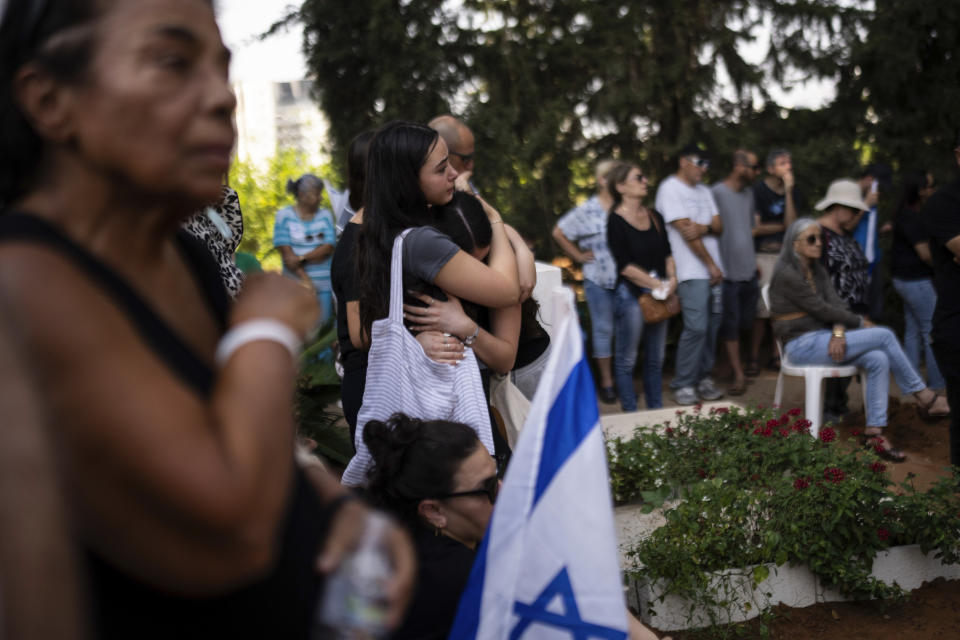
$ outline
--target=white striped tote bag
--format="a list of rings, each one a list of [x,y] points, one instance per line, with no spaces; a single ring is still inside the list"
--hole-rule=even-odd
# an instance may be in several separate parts
[[[411,229],[407,229],[396,237],[392,251],[390,304],[388,317],[373,322],[363,402],[358,414],[355,441],[356,453],[349,463],[342,477],[342,483],[348,486],[363,486],[372,463],[371,456],[363,441],[364,425],[371,420],[385,421],[397,411],[422,420],[443,420],[463,423],[473,428],[484,446],[493,455],[493,438],[487,404],[475,355],[468,346],[464,351],[465,358],[456,366],[438,363],[428,357],[417,340],[403,324],[403,278],[402,263],[404,238]]]

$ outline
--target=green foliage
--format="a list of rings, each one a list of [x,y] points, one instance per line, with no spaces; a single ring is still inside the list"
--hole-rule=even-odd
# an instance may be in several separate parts
[[[291,150],[285,150],[270,159],[264,170],[251,163],[239,160],[232,163],[229,175],[229,185],[237,191],[242,210],[244,225],[243,237],[238,249],[255,255],[265,270],[279,271],[282,266],[281,257],[273,245],[273,224],[277,210],[294,203],[293,197],[286,192],[287,179],[295,179],[306,172],[322,176],[330,174],[329,168],[307,166],[301,155]],[[329,201],[325,191],[323,206],[329,207]]]
[[[642,499],[652,508],[673,497],[681,499],[664,514],[668,522],[642,541],[630,552],[643,567],[643,578],[662,581],[666,594],[677,594],[711,607],[733,606],[727,596],[733,582],[746,573],[754,587],[769,575],[765,565],[805,565],[827,586],[853,597],[895,598],[903,594],[897,585],[889,586],[869,575],[876,552],[897,544],[919,544],[924,552],[933,552],[947,564],[960,561],[960,498],[955,491],[960,474],[945,480],[924,494],[908,483],[892,487],[884,464],[871,452],[837,444],[834,429],[823,428],[817,440],[807,434],[809,423],[794,410],[783,415],[771,409],[748,409],[716,410],[707,415],[678,411],[678,422],[658,428],[638,428],[632,440],[612,439],[608,444],[612,490],[617,501]]]
[[[542,255],[550,250],[549,231],[557,217],[588,193],[590,168],[597,159],[613,155],[643,163],[646,173],[659,180],[675,169],[674,153],[684,143],[698,138],[722,154],[738,146],[728,132],[749,122],[756,149],[780,146],[788,135],[778,118],[755,118],[754,98],[769,104],[768,82],[783,80],[786,69],[799,69],[813,76],[832,75],[849,54],[848,38],[863,22],[863,11],[842,0],[783,2],[779,0],[694,0],[683,4],[646,1],[614,4],[580,0],[512,1],[466,0],[458,6],[438,0],[411,2],[400,0],[306,0],[289,18],[304,23],[304,49],[318,88],[318,100],[331,121],[337,164],[352,136],[394,118],[424,121],[452,109],[472,127],[477,139],[476,183]],[[812,125],[792,134],[818,152],[853,149],[856,131],[850,126],[828,144],[820,144],[838,128],[817,129]],[[748,63],[739,48],[757,37],[763,21],[772,20],[767,58],[762,64]],[[722,68],[733,84],[736,96],[730,101],[719,96],[717,71]],[[836,158],[820,160],[835,172]]]
[[[331,347],[337,337],[335,323],[331,321],[322,326],[316,339],[304,349],[300,359],[300,372],[298,377],[295,404],[299,436],[313,440],[317,445],[316,452],[336,465],[345,466],[354,452],[341,412],[331,407],[340,397],[340,380],[334,368],[335,354]]]
[[[910,2],[891,0],[874,0],[875,8],[866,24],[867,38],[856,40],[849,63],[840,68],[839,96],[833,111],[850,114],[859,129],[859,138],[875,150],[875,159],[890,161],[897,168],[930,168],[942,179],[954,174],[956,168],[951,151],[960,125],[960,115],[956,108],[960,95],[960,3],[937,0],[914,0]]]

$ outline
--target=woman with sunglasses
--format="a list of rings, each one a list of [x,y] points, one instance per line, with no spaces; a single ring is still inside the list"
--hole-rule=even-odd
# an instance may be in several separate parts
[[[623,412],[637,410],[637,397],[634,387],[633,375],[642,336],[646,336],[643,367],[643,383],[646,407],[650,409],[662,407],[662,373],[668,320],[650,324],[645,323],[638,299],[642,294],[658,288],[665,288],[669,296],[678,286],[675,264],[662,215],[642,203],[648,192],[648,180],[635,165],[621,164],[607,174],[608,186],[613,203],[607,224],[607,243],[616,262],[618,277],[614,298],[614,321],[615,341],[614,376]]]
[[[283,260],[284,274],[300,280],[313,289],[321,306],[321,323],[329,321],[333,316],[332,290],[330,277],[331,263],[336,241],[335,223],[332,212],[319,208],[324,185],[321,180],[313,174],[305,174],[296,180],[288,180],[286,191],[296,197],[296,203],[277,212],[274,227],[274,244],[280,252]]]
[[[370,501],[394,515],[407,527],[414,539],[418,560],[418,580],[413,600],[398,631],[390,637],[394,640],[442,640],[448,636],[479,545],[488,527],[501,481],[495,464],[471,428],[459,423],[443,421],[422,421],[397,413],[387,422],[371,421],[365,427],[364,440],[374,460],[367,489]],[[631,640],[656,640],[657,636],[628,613]]]
[[[823,230],[812,218],[800,218],[788,228],[779,258],[774,269],[769,294],[774,332],[782,342],[786,356],[790,362],[800,365],[816,365],[851,364],[866,371],[866,424],[862,444],[873,449],[883,458],[895,462],[905,461],[906,455],[892,446],[888,438],[881,437],[887,424],[888,389],[890,372],[903,394],[913,394],[921,405],[938,412],[949,411],[945,398],[928,388],[910,364],[892,331],[884,327],[876,327],[867,318],[853,314],[837,294],[826,270],[821,263]]]
[[[372,421],[365,426],[364,439],[374,461],[367,487],[369,500],[395,515],[406,527],[413,537],[419,565],[415,595],[402,624],[393,640],[446,638],[455,616],[460,597],[466,585],[477,548],[486,530],[499,486],[496,464],[470,427],[459,423],[440,421],[422,421],[397,413],[387,423]]]

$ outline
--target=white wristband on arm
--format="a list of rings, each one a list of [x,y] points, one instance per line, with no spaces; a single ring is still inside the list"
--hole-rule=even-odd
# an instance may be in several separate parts
[[[261,318],[244,321],[229,329],[219,342],[215,354],[215,361],[218,367],[223,367],[237,350],[248,343],[258,341],[270,341],[279,343],[287,348],[293,359],[297,359],[302,343],[301,339],[294,330],[284,323],[275,319]]]

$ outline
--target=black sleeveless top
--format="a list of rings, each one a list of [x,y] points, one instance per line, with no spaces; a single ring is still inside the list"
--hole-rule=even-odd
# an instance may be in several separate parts
[[[229,593],[215,597],[189,598],[169,594],[123,572],[82,542],[95,638],[164,638],[307,638],[321,583],[313,562],[326,528],[322,520],[320,503],[299,467],[294,465],[295,475],[285,517],[277,533],[278,552],[275,565],[269,575]],[[118,274],[44,220],[17,212],[0,214],[0,242],[40,244],[68,258],[114,301],[160,360],[198,396],[208,397],[214,385],[214,373]],[[178,246],[222,329],[226,327],[228,299],[217,265],[204,245],[181,230],[176,237]]]

